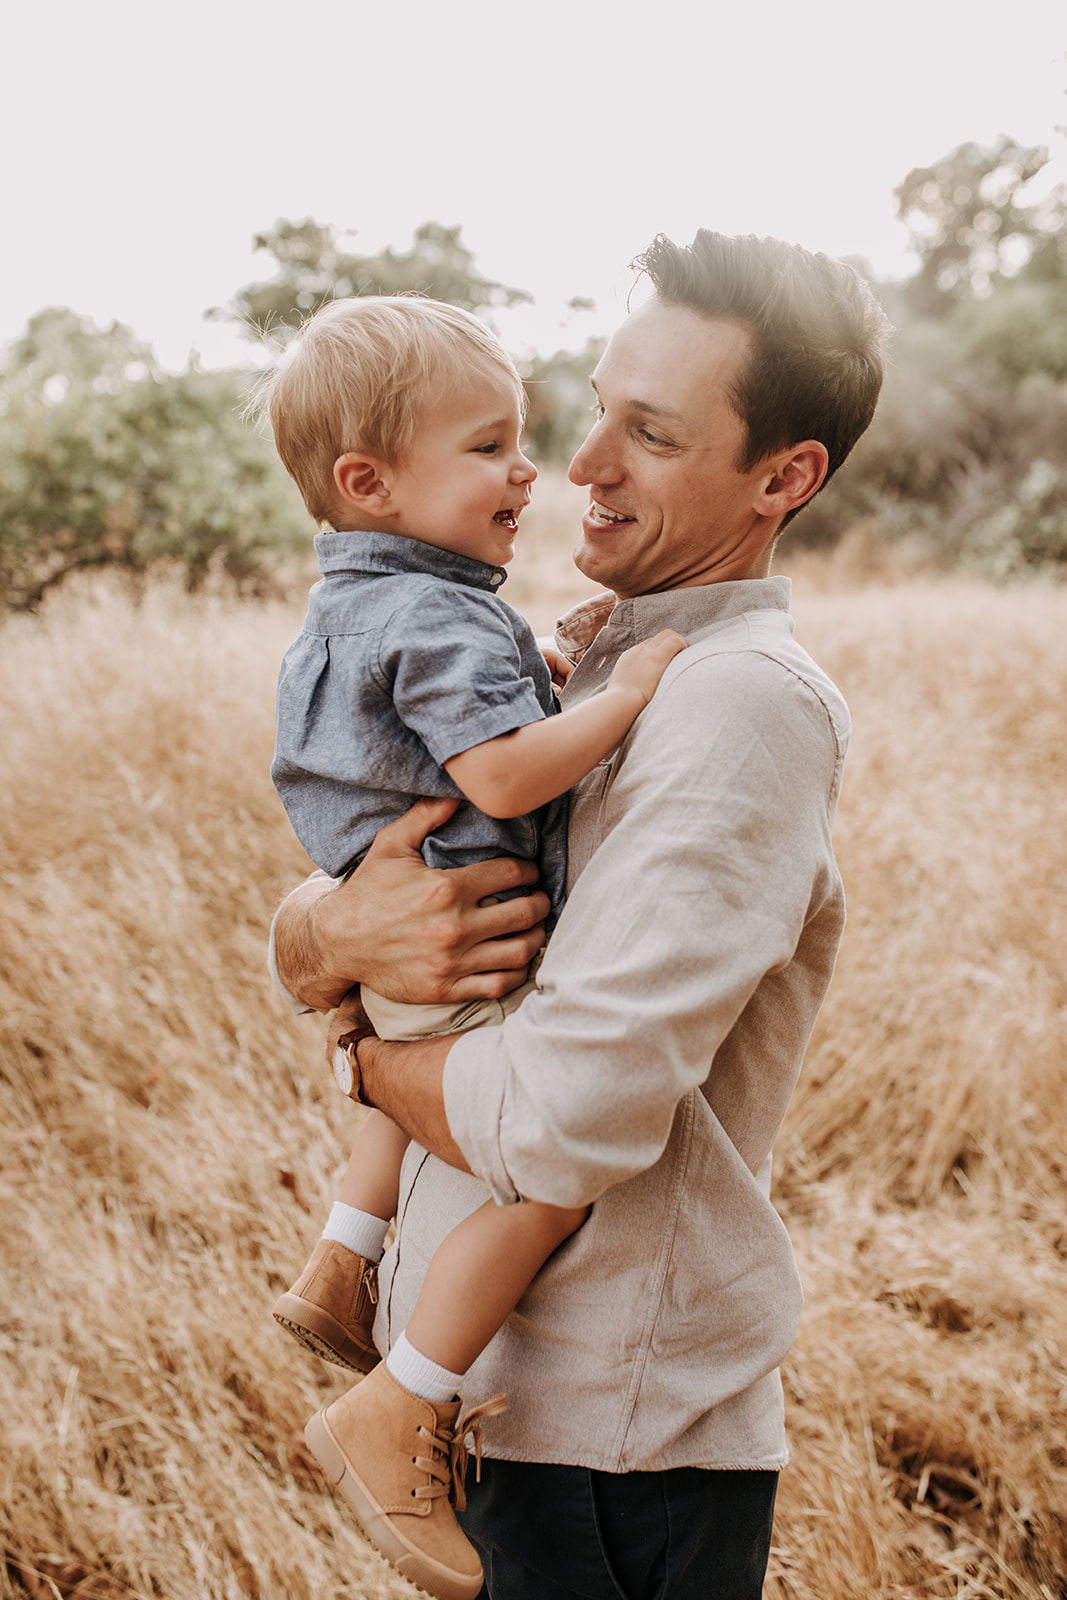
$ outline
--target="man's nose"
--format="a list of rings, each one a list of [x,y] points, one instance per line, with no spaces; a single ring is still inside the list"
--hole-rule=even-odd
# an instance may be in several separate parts
[[[600,422],[596,423],[572,460],[568,473],[570,481],[579,486],[612,481],[612,472]]]

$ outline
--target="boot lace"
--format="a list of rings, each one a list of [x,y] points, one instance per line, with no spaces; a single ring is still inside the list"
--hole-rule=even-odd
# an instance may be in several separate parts
[[[464,1413],[457,1422],[453,1430],[443,1429],[439,1432],[420,1425],[417,1430],[418,1437],[429,1449],[429,1455],[415,1457],[415,1465],[432,1480],[413,1489],[415,1498],[449,1497],[458,1511],[464,1510],[466,1505],[464,1482],[469,1452],[465,1442],[468,1434],[473,1438],[476,1469],[476,1481],[480,1481],[482,1446],[482,1421],[509,1410],[506,1394],[501,1393]]]

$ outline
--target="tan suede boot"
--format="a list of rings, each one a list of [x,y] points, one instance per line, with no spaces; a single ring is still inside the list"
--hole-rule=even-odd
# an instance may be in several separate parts
[[[376,1265],[333,1240],[320,1239],[302,1274],[287,1293],[282,1295],[273,1307],[273,1317],[304,1346],[327,1361],[361,1372],[369,1372],[381,1360],[373,1341],[372,1331],[378,1297]]]
[[[508,1409],[502,1394],[459,1417],[459,1401],[438,1405],[421,1399],[400,1385],[384,1365],[312,1418],[305,1429],[305,1439],[325,1473],[355,1515],[368,1539],[405,1577],[439,1600],[476,1600],[484,1579],[478,1555],[458,1525],[452,1505],[464,1509],[463,1480],[467,1455],[465,1435],[473,1433],[480,1468],[480,1419]]]

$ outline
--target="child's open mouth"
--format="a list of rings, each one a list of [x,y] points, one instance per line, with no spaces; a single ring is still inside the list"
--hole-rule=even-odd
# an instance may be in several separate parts
[[[499,525],[511,531],[517,530],[517,514],[513,509],[509,509],[496,513],[493,519]]]

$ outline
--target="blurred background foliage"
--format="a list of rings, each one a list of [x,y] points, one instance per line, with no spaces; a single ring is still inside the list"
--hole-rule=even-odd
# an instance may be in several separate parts
[[[272,259],[271,276],[238,289],[229,305],[206,315],[240,321],[257,350],[246,371],[164,373],[130,330],[118,324],[101,330],[66,308],[41,311],[6,353],[0,371],[0,600],[11,609],[31,609],[70,571],[108,564],[138,575],[160,560],[179,564],[191,589],[220,572],[246,592],[263,592],[285,556],[308,541],[308,520],[267,439],[240,418],[244,399],[266,343],[282,346],[309,313],[334,296],[415,291],[449,301],[488,317],[531,296],[481,276],[458,228],[428,221],[416,231],[410,248],[361,257],[343,246],[344,234],[310,219],[280,221],[253,242]],[[876,422],[827,490],[799,517],[788,538],[801,546],[830,548],[856,528],[887,544],[907,543],[915,559],[937,569],[962,568],[1003,580],[1033,572],[1067,571],[1067,188],[1040,184],[1048,153],[1004,137],[991,147],[965,143],[930,167],[912,170],[895,191],[898,214],[910,232],[919,268],[903,285],[871,282],[898,331]],[[528,440],[539,465],[564,467],[589,426],[589,378],[604,342],[590,339],[584,348],[520,359],[529,395]]]
[[[306,537],[306,515],[275,455],[272,443],[241,420],[248,380],[237,372],[189,369],[177,375],[161,372],[149,351],[120,323],[102,330],[64,308],[40,312],[8,353],[4,367],[0,422],[0,593],[9,610],[34,610],[46,593],[73,572],[103,566],[117,567],[136,577],[163,561],[181,566],[189,589],[200,587],[212,572],[222,573],[243,592],[265,593],[278,555]]]
[[[254,340],[269,338],[282,345],[316,309],[331,299],[370,294],[421,293],[474,312],[531,301],[529,293],[487,280],[475,270],[472,255],[460,238],[461,229],[428,221],[416,230],[410,251],[400,252],[387,248],[375,256],[358,256],[343,249],[338,231],[308,218],[299,223],[283,220],[253,239],[254,252],[266,251],[273,259],[275,272],[270,280],[247,285],[238,291],[229,306],[210,310],[207,317],[239,320]]]
[[[993,148],[964,144],[931,167],[912,170],[896,191],[897,213],[909,228],[920,268],[902,285],[873,284],[897,330],[877,418],[831,486],[798,519],[791,537],[808,546],[832,545],[848,530],[862,525],[888,543],[908,539],[922,559],[939,568],[961,567],[999,580],[1037,570],[1066,570],[1067,556],[1067,190],[1061,184],[1034,195],[1048,152],[1003,137]]]

